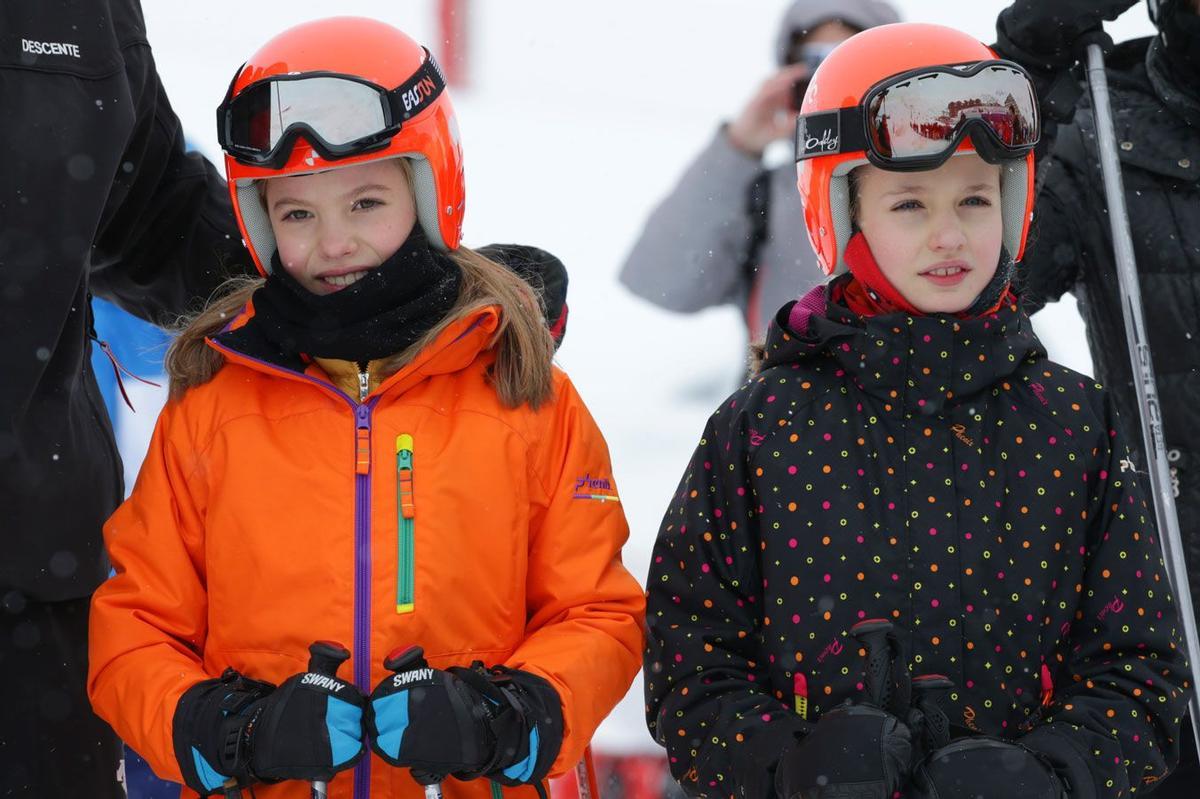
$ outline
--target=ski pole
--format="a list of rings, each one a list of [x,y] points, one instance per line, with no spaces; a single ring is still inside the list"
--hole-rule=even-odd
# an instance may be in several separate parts
[[[384,665],[386,669],[398,674],[412,668],[425,665],[422,647],[416,645],[394,649],[384,660]],[[425,799],[442,799],[441,778],[436,775],[421,772],[411,771],[413,778],[423,786]]]
[[[348,660],[351,655],[350,651],[338,643],[326,641],[317,641],[310,645],[309,649],[310,655],[307,671],[329,677],[336,677],[336,673],[341,664]],[[327,799],[328,793],[328,785],[326,780],[313,780],[311,784],[311,799]]]
[[[1163,556],[1179,610],[1194,688],[1197,684],[1196,677],[1200,670],[1200,643],[1189,585],[1181,533],[1176,511],[1163,433],[1161,413],[1148,340],[1145,331],[1144,314],[1112,116],[1103,51],[1099,43],[1087,46],[1087,81],[1092,95],[1102,174],[1108,209],[1119,283],[1123,301],[1122,307],[1135,387],[1139,405],[1139,414]],[[1200,734],[1200,693],[1193,692],[1188,706],[1194,731]],[[1196,736],[1197,751],[1200,755],[1200,737]]]
[[[584,755],[575,768],[579,799],[600,799],[600,797],[591,748],[589,744],[584,751]]]

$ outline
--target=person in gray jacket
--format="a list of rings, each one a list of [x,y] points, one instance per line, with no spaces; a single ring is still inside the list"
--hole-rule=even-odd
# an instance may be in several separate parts
[[[793,136],[796,114],[810,75],[822,57],[840,42],[863,29],[900,21],[897,12],[882,0],[796,0],[784,14],[775,47],[779,70],[764,82],[735,119],[721,126],[709,144],[693,161],[671,193],[655,208],[622,268],[619,280],[633,293],[670,311],[693,312],[717,305],[735,304],[743,308],[750,339],[760,339],[777,308],[824,279],[806,235],[792,159],[770,170],[763,165],[763,152],[770,143]]]

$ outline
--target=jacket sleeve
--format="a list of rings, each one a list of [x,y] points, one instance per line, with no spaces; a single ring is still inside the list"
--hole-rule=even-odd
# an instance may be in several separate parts
[[[752,242],[753,225],[748,212],[748,190],[762,168],[758,160],[742,153],[731,145],[723,127],[685,172],[671,193],[655,208],[622,267],[619,280],[636,295],[670,311],[690,312],[721,304],[744,302],[750,288],[742,269]]]
[[[805,727],[798,717],[764,688],[769,682],[765,658],[757,646],[765,626],[760,594],[758,503],[751,464],[746,448],[749,432],[741,412],[734,408],[745,395],[741,391],[711,418],[660,528],[652,556],[647,595],[647,646],[644,663],[647,720],[651,733],[667,750],[672,773],[689,795],[705,797],[768,797],[771,776],[780,754]]]
[[[197,152],[186,152],[184,132],[159,79],[149,46],[141,45],[125,49],[126,69],[132,73],[141,72],[140,80],[131,79],[131,84],[142,86],[142,95],[135,98],[136,120],[99,227],[92,254],[92,285],[95,292],[143,319],[163,325],[173,323],[178,316],[204,300],[231,275],[255,273],[234,218],[226,184],[212,164]]]
[[[133,493],[104,526],[104,539],[117,573],[95,591],[90,618],[88,692],[96,713],[113,727],[121,739],[145,757],[159,777],[183,782],[174,753],[172,719],[180,696],[191,686],[215,675],[205,674],[200,655],[208,632],[202,531],[204,511],[195,475],[200,459],[178,444],[179,402],[168,403],[160,417]]]
[[[1049,756],[1074,782],[1092,780],[1097,797],[1124,796],[1162,778],[1178,760],[1180,724],[1192,689],[1177,613],[1161,555],[1160,542],[1141,476],[1121,468],[1128,451],[1118,438],[1115,414],[1109,396],[1103,395],[1106,431],[1096,458],[1099,466],[1087,475],[1090,520],[1083,585],[1077,587],[1079,602],[1055,676],[1056,696],[1039,726],[1022,739],[1025,744]]]
[[[569,379],[556,371],[556,397],[552,406],[542,410],[553,418],[536,445],[532,479],[535,493],[531,515],[526,590],[526,636],[505,665],[545,678],[559,695],[565,728],[562,745],[549,773],[552,777],[571,769],[581,758],[597,726],[626,693],[637,671],[643,638],[644,592],[621,562],[621,549],[628,537],[628,526],[612,477],[610,462],[604,439]]]

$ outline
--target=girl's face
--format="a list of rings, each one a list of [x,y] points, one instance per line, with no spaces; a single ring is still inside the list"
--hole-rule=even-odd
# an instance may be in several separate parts
[[[349,286],[394,254],[408,237],[416,221],[415,203],[403,169],[391,159],[355,165],[312,174],[267,179],[264,198],[284,269],[306,289],[315,294],[330,294]]]
[[[1003,228],[1000,204],[1000,166],[988,163],[974,153],[955,156],[935,170],[915,172],[886,171],[870,165],[857,168],[858,226],[865,236],[882,273],[913,307],[924,313],[955,313],[967,309],[985,288],[997,269],[1002,242]]]

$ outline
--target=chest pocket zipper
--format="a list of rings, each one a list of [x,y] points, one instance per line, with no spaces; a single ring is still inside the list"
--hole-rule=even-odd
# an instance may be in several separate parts
[[[397,614],[412,613],[415,608],[414,583],[414,541],[415,519],[413,437],[409,434],[402,434],[396,438],[398,549],[396,610]]]

